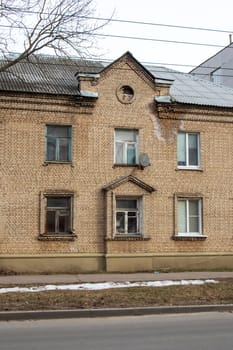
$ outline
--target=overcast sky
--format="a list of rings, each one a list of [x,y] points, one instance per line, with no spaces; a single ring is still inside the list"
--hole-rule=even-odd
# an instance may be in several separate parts
[[[122,55],[124,52],[129,51],[141,62],[149,62],[159,64],[169,64],[190,65],[197,66],[220,50],[229,44],[229,34],[233,32],[233,22],[232,18],[233,2],[229,0],[216,1],[212,0],[145,0],[141,1],[137,0],[95,0],[96,6],[96,16],[110,18],[113,14],[113,19],[146,22],[178,26],[206,28],[226,31],[226,33],[220,33],[213,31],[204,31],[153,25],[131,24],[115,22],[111,23],[103,29],[103,34],[143,38],[150,39],[178,41],[195,43],[199,43],[204,45],[193,45],[164,42],[160,41],[128,39],[107,37],[98,41],[99,53],[104,58],[111,59],[115,59]],[[175,69],[183,71],[190,71],[193,67],[177,66],[170,66]],[[212,47],[204,44],[219,46],[221,47]]]

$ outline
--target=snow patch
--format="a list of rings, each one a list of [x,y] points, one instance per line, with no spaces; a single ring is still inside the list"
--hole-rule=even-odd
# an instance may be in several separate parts
[[[66,290],[98,290],[118,288],[143,287],[157,287],[187,285],[201,285],[209,283],[218,283],[218,281],[211,279],[204,280],[173,280],[158,281],[136,282],[115,282],[93,283],[72,284],[60,285],[47,285],[43,286],[23,287],[0,288],[0,294],[7,293],[13,293],[20,292],[18,293],[32,292],[36,292]]]

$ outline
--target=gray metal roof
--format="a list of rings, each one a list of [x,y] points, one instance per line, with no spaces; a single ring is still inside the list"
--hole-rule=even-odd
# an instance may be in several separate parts
[[[101,62],[75,59],[63,59],[55,57],[45,56],[37,56],[21,62],[13,66],[6,72],[0,73],[0,90],[5,91],[9,91],[56,94],[61,95],[76,95],[94,97],[98,97],[93,95],[90,96],[88,92],[79,92],[78,87],[77,74],[98,74],[107,65]],[[163,67],[150,66],[146,65],[145,68],[155,77],[155,82],[163,83],[173,82],[170,88],[170,98],[163,96],[155,99],[159,102],[168,103],[174,102],[207,106],[224,107],[233,107],[233,89],[204,80],[191,75],[190,73],[183,73]]]
[[[65,95],[79,95],[77,77],[74,75],[78,72],[83,73],[98,73],[103,67],[102,63],[73,59],[63,59],[54,57],[42,56],[38,56],[36,57],[32,57],[28,60],[25,60],[13,66],[6,72],[0,73],[0,90],[11,91],[24,92],[43,93]]]
[[[233,107],[233,89],[227,87],[219,84],[219,85],[209,81],[195,77],[189,73],[183,73],[175,71],[162,67],[147,66],[147,68],[156,78],[163,79],[168,79],[173,80],[170,90],[170,102],[172,101],[180,103],[190,104],[194,104],[207,106],[226,107]],[[169,99],[165,100],[161,97],[155,99],[159,102],[169,103]]]

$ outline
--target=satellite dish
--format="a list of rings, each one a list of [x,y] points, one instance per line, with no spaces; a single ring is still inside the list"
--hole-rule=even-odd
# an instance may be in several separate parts
[[[140,166],[144,168],[150,165],[150,161],[149,157],[147,153],[141,153],[139,156],[139,162]]]

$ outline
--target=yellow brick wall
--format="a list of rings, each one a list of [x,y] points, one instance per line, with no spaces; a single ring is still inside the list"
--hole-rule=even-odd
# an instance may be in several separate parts
[[[98,84],[94,86],[89,82],[84,83],[92,90],[98,92],[99,97],[93,106],[78,105],[75,100],[70,98],[11,94],[2,94],[0,105],[0,254],[5,256],[24,255],[37,256],[63,254],[138,254],[145,255],[152,254],[212,254],[233,253],[232,175],[233,163],[233,112],[208,108],[196,108],[184,105],[175,107],[171,109],[155,105],[154,96],[161,93],[161,88],[153,86],[152,81],[133,62],[121,61],[109,68],[100,78]],[[144,229],[148,240],[105,240],[106,236],[111,234],[111,213],[107,207],[105,193],[101,190],[105,185],[122,176],[131,174],[157,190],[152,193],[147,193],[133,183],[126,183],[116,188],[112,193],[119,194],[144,195]],[[70,242],[53,241],[39,241],[40,227],[40,195],[53,190],[74,191],[74,228],[78,238]],[[209,237],[203,241],[176,241],[172,239],[174,232],[174,195],[178,193],[200,193],[203,199],[203,233]],[[152,164],[143,170],[136,167],[114,167],[114,129],[123,127],[139,129],[139,150],[148,154]],[[72,125],[72,164],[45,164],[45,124]],[[201,148],[201,171],[177,170],[176,143],[176,134],[178,130],[200,132]],[[122,85],[129,85],[134,89],[136,97],[133,103],[125,104],[120,102],[116,95],[117,88]],[[106,215],[110,222],[107,230]]]

